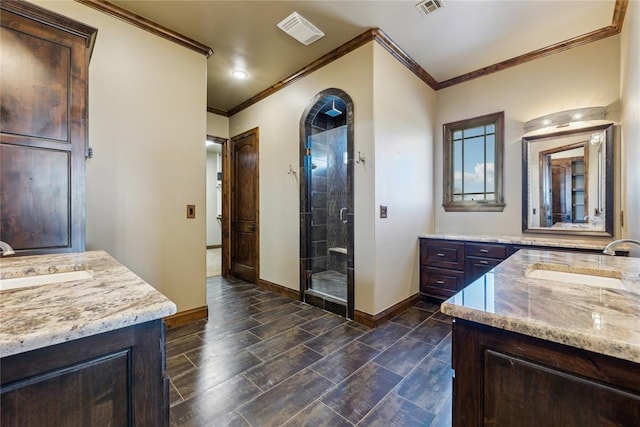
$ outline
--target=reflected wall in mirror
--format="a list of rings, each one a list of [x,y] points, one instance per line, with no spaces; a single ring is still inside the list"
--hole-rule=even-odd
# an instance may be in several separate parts
[[[591,235],[598,236],[613,236],[613,124],[606,123],[575,129],[557,130],[552,133],[539,132],[522,138],[523,146],[523,201],[522,222],[523,232]]]

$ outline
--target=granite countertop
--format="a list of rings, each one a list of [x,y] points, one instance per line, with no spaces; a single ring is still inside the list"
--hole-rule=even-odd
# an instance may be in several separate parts
[[[176,313],[175,304],[104,251],[89,251],[77,253],[0,258],[0,278],[4,279],[70,271],[87,270],[93,273],[93,278],[17,289],[0,290],[0,357],[8,356],[161,318]]]
[[[521,250],[443,303],[441,309],[443,313],[459,318],[623,359],[640,363],[640,259],[592,254],[529,250]],[[581,279],[575,284],[546,279],[527,277],[535,269],[542,270],[559,270],[567,272],[608,276],[603,279],[597,277],[590,286]],[[619,278],[618,289],[610,288],[605,282],[611,278]]]
[[[537,245],[549,247],[553,247],[577,249],[585,249],[602,250],[612,239],[603,241],[584,239],[552,238],[548,238],[525,236],[507,236],[485,235],[442,234],[420,234],[418,238],[424,238],[448,240],[459,240],[479,242],[526,245],[533,246]]]

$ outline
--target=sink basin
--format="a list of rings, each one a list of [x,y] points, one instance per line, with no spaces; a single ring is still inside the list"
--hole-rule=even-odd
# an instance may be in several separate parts
[[[94,278],[91,271],[83,270],[78,271],[74,271],[28,276],[5,279],[0,280],[0,291],[5,290],[14,289],[65,282],[79,280]]]
[[[526,272],[525,277],[554,281],[596,287],[625,290],[626,288],[621,278],[621,274],[615,271],[608,270],[586,269],[577,272],[575,268],[569,269],[571,268],[562,265],[556,266],[552,264],[547,264],[537,267],[535,266]]]

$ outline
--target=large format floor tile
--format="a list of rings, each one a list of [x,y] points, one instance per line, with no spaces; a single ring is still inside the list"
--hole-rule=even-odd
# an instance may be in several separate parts
[[[288,426],[338,427],[359,426],[420,426],[447,427],[451,425],[451,319],[439,312],[438,304],[430,301],[421,301],[395,318],[373,330],[343,318],[297,301],[292,301],[248,283],[232,278],[213,277],[208,279],[207,294],[210,318],[167,331],[167,372],[170,378],[170,422],[173,427],[196,426]]]

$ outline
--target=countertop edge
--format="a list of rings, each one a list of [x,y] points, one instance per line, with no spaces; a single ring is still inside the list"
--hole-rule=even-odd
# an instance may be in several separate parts
[[[461,307],[444,301],[441,306],[441,311],[450,316],[485,325],[560,344],[566,345],[580,349],[638,363],[640,363],[640,348],[626,343],[609,339],[596,337],[575,331],[568,332],[562,329],[553,326],[529,322],[521,319],[511,320],[503,316]]]
[[[169,316],[177,312],[177,308],[175,304],[168,299],[158,307],[145,311],[123,315],[122,317],[112,316],[108,319],[97,320],[78,328],[59,330],[61,331],[42,330],[24,337],[15,345],[5,344],[0,347],[0,358],[2,358],[67,342],[112,331],[123,328],[156,320]]]
[[[605,240],[601,242],[596,240],[574,239],[554,239],[530,236],[512,236],[476,235],[425,233],[418,235],[418,238],[445,240],[454,240],[474,242],[496,243],[532,246],[544,246],[549,247],[596,250],[603,250],[612,239]]]

